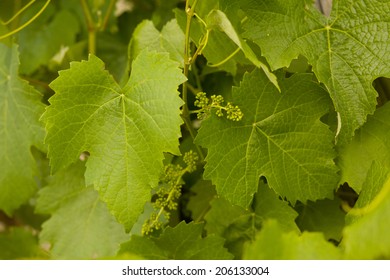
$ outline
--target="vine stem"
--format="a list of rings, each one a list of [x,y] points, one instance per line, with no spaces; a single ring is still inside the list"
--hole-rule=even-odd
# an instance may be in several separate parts
[[[189,171],[188,167],[186,167],[186,168],[182,170],[176,181],[175,185],[171,188],[168,196],[166,201],[168,201],[172,200],[172,195],[173,197],[175,189],[179,184],[180,186],[180,181],[181,181],[183,176]],[[158,212],[155,219],[154,220],[151,224],[151,226],[155,226],[153,225],[156,224],[163,213],[165,207],[161,207]]]
[[[190,8],[189,0],[186,0],[185,10],[187,17],[185,33],[184,59],[184,67],[183,71],[184,75],[188,78],[189,72],[189,68],[193,60],[190,53],[190,31],[192,18],[194,14],[195,7],[197,3],[197,0],[194,0],[193,4]],[[192,138],[195,139],[196,133],[191,121],[188,106],[188,81],[183,83],[182,96],[184,103],[182,110],[182,117],[187,128]],[[201,161],[204,161],[205,157],[201,148],[197,144],[196,146],[197,150],[200,157]]]
[[[103,31],[106,29],[108,21],[116,2],[116,0],[110,0],[110,2],[102,23],[101,25],[96,23],[93,19],[90,9],[86,1],[87,0],[80,0],[84,14],[86,19],[88,32],[88,52],[91,54],[96,54],[96,35],[98,31]]]
[[[109,6],[106,13],[101,26],[100,30],[103,31],[106,29],[108,22],[109,19],[115,5],[116,1],[117,0],[110,0]]]
[[[88,32],[88,51],[91,55],[96,53],[96,25],[93,19],[88,5],[86,1],[87,0],[80,0],[84,14],[86,19]]]
[[[30,24],[42,14],[51,1],[52,0],[47,0],[43,7],[39,10],[37,14],[35,14],[32,18],[22,25],[15,29],[1,36],[0,35],[0,40],[4,39],[18,32],[26,27]],[[29,5],[28,3],[27,5]],[[12,18],[11,20],[13,20]]]

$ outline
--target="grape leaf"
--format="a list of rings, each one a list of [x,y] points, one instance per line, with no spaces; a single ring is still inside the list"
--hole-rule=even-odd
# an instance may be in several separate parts
[[[341,259],[341,252],[330,243],[326,241],[321,233],[310,233],[306,232],[299,236],[296,232],[283,232],[279,224],[274,220],[269,220],[264,223],[262,230],[258,234],[255,241],[247,243],[244,252],[243,259],[262,259],[275,260],[296,259],[304,260],[323,259]]]
[[[368,117],[366,124],[358,130],[350,143],[339,148],[339,153],[340,155],[338,164],[341,170],[341,183],[346,182],[358,193],[361,191],[363,182],[364,182],[373,160],[379,161],[390,168],[390,125],[388,121],[390,118],[390,102],[377,109],[374,115]]]
[[[34,258],[38,257],[43,256],[43,253],[39,247],[37,237],[27,230],[26,229],[14,227],[7,232],[0,232],[0,260],[8,260]]]
[[[199,259],[208,260],[215,259],[213,260],[231,259],[231,256],[223,246],[224,242],[224,239],[209,234],[206,238],[201,238],[203,225],[201,224],[182,222],[173,228],[170,227],[166,228],[159,238],[153,237],[144,237],[136,235],[132,236],[130,241],[122,244],[120,254],[129,253],[149,259],[168,259],[185,260],[190,259],[194,260]]]
[[[128,55],[130,64],[134,60],[143,49],[148,48],[150,51],[167,52],[169,53],[171,59],[180,63],[181,67],[183,67],[184,59],[183,53],[184,47],[184,33],[177,24],[176,20],[172,20],[167,23],[160,32],[155,28],[152,21],[144,20],[135,29],[130,42]]]
[[[346,218],[349,225],[344,228],[342,245],[345,249],[346,257],[350,259],[361,259],[390,258],[389,220],[390,214],[390,184],[389,169],[378,162],[373,162],[368,172],[362,188],[362,192],[353,209],[348,213]]]
[[[325,90],[316,83],[309,74],[297,74],[287,79],[278,79],[282,94],[277,90],[264,74],[257,70],[250,74],[246,74],[239,88],[233,88],[233,103],[239,106],[244,115],[243,121],[233,122],[213,115],[204,121],[196,139],[197,143],[208,149],[204,177],[212,180],[216,186],[218,194],[235,204],[247,208],[252,200],[252,196],[257,191],[259,176],[265,176],[270,187],[279,195],[286,198],[294,204],[298,200],[304,202],[333,196],[333,191],[336,187],[338,178],[337,169],[333,161],[335,154],[332,143],[333,135],[324,124],[320,122],[320,117],[328,111],[329,103]]]
[[[97,192],[91,187],[86,187],[84,180],[85,163],[79,162],[72,165],[67,169],[57,172],[50,180],[49,185],[39,190],[36,212],[53,215],[43,224],[39,242],[44,243],[48,242],[51,246],[50,251],[53,259],[89,259],[115,255],[119,249],[119,244],[125,241],[128,237],[125,233],[123,226],[117,223],[114,218],[109,212],[105,204],[100,200]]]
[[[18,71],[19,63],[17,47],[14,45],[10,48],[0,43],[0,161],[2,165],[0,175],[0,208],[9,215],[22,204],[26,202],[34,193],[36,189],[36,183],[33,176],[37,174],[37,168],[32,154],[30,150],[32,145],[44,150],[43,144],[44,132],[43,125],[39,122],[39,118],[44,110],[44,105],[40,102],[41,94],[18,77]]]
[[[300,205],[295,208],[300,213],[296,221],[296,222],[302,232],[305,231],[313,231],[322,232],[327,240],[332,239],[336,241],[340,241],[342,237],[342,231],[345,224],[345,213],[340,209],[341,201],[337,197],[332,200],[328,199],[323,200],[319,200],[315,202],[310,202],[306,205]]]
[[[278,0],[269,0],[263,1],[249,0],[242,6],[249,19],[245,24],[246,35],[260,46],[272,69],[288,66],[292,60],[300,54],[304,55],[312,66],[319,81],[324,83],[329,91],[335,107],[340,116],[338,141],[342,143],[349,142],[353,135],[354,131],[365,123],[367,115],[374,113],[376,102],[376,93],[372,85],[373,80],[378,76],[390,76],[390,46],[388,40],[390,17],[390,1],[366,0],[359,1],[347,0],[333,0],[333,9],[329,18],[319,13],[313,6],[313,0],[294,0],[290,1]]]
[[[87,185],[94,185],[112,213],[129,231],[143,209],[145,202],[149,200],[151,188],[157,185],[162,168],[163,152],[179,154],[178,143],[181,121],[179,109],[183,102],[178,96],[177,88],[185,79],[175,62],[169,60],[168,54],[153,53],[146,50],[141,52],[133,63],[132,72],[128,82],[124,88],[120,88],[104,68],[103,62],[95,56],[91,55],[88,61],[72,63],[69,70],[61,71],[59,77],[49,85],[55,90],[56,94],[49,100],[51,104],[43,115],[47,130],[46,142],[49,147],[49,157],[53,172],[68,165],[76,160],[83,151],[88,151],[90,155],[87,164],[86,177]]]

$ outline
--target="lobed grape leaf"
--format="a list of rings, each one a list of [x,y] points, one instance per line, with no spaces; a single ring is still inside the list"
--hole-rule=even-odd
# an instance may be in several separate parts
[[[203,225],[202,224],[182,222],[173,228],[170,227],[166,228],[159,238],[153,237],[144,237],[136,235],[132,235],[131,240],[123,244],[120,251],[120,254],[129,253],[144,257],[146,259],[158,259],[195,260],[199,259],[208,260],[214,260],[231,259],[232,257],[223,246],[224,242],[224,239],[216,236],[210,235],[204,238],[201,237]]]
[[[367,115],[374,113],[377,94],[372,85],[374,79],[381,76],[390,76],[389,36],[390,32],[390,2],[377,0],[337,0],[333,1],[333,9],[329,17],[322,15],[314,8],[312,0],[294,0],[290,1],[278,0],[268,0],[264,1],[248,0],[243,3],[243,9],[249,18],[245,25],[246,35],[260,46],[272,69],[288,66],[292,60],[300,55],[304,55],[312,66],[318,80],[326,85],[340,118],[338,141],[342,143],[349,142],[353,135],[354,131],[365,123]]]
[[[84,174],[85,168],[84,163],[79,162],[72,165],[67,169],[57,172],[54,176],[50,178],[50,183],[39,191],[39,196],[37,202],[36,212],[46,214],[51,214],[51,218],[44,223],[40,235],[40,240],[41,244],[50,243],[50,249],[51,257],[55,259],[95,259],[115,255],[119,249],[119,244],[128,239],[122,225],[117,223],[114,218],[109,212],[105,204],[100,200],[97,192],[91,186],[86,188],[84,180]]]
[[[128,55],[130,64],[134,60],[143,49],[148,48],[150,51],[167,52],[169,53],[171,59],[180,63],[181,67],[183,67],[184,59],[183,53],[184,47],[184,34],[175,20],[170,21],[162,28],[161,32],[156,29],[152,21],[144,20],[137,26],[133,33],[132,38],[129,45],[128,51],[129,51]]]
[[[312,233],[306,232],[299,236],[296,232],[291,232],[287,233],[283,232],[279,224],[274,220],[267,220],[262,229],[257,236],[255,242],[247,242],[244,252],[243,259],[253,259],[284,260],[288,259],[299,260],[332,259],[341,259],[341,251],[330,243],[326,241],[321,233]]]
[[[241,121],[235,122],[213,116],[204,121],[196,139],[197,143],[208,149],[204,177],[212,180],[216,186],[218,194],[234,204],[247,208],[252,200],[252,196],[256,192],[260,176],[265,176],[269,185],[277,194],[287,198],[293,205],[298,200],[304,202],[333,196],[333,191],[336,187],[338,180],[337,169],[333,161],[335,154],[332,143],[333,135],[319,119],[329,110],[329,102],[325,91],[319,84],[312,80],[312,75],[306,74],[297,74],[287,79],[283,78],[278,80],[283,93],[280,93],[264,74],[257,70],[249,74],[246,74],[239,88],[233,88],[233,103],[239,106],[244,115]]]
[[[366,124],[358,130],[350,143],[341,147],[340,146],[338,165],[341,170],[341,183],[347,182],[358,194],[361,191],[363,182],[364,182],[371,165],[374,160],[380,162],[390,168],[390,125],[388,121],[390,118],[390,103],[386,103],[385,105],[377,109],[374,115],[368,117]]]
[[[30,149],[33,145],[43,150],[44,127],[38,120],[44,110],[44,105],[40,101],[41,95],[25,81],[18,77],[18,71],[19,63],[17,46],[8,47],[0,43],[0,160],[1,164],[0,177],[0,208],[9,215],[22,204],[26,202],[34,193],[36,189],[36,184],[34,177],[37,173],[37,167]]]
[[[388,221],[390,214],[390,185],[389,168],[380,163],[374,161],[368,171],[366,179],[363,184],[361,194],[354,207],[346,216],[346,220],[349,225],[344,228],[342,246],[345,250],[346,259],[367,259],[390,258],[390,252],[389,225]]]
[[[51,104],[43,115],[47,130],[46,142],[49,148],[49,155],[52,172],[67,166],[76,160],[83,151],[88,151],[90,155],[87,164],[86,177],[87,185],[94,185],[112,213],[129,231],[143,209],[145,202],[149,200],[151,188],[157,185],[162,168],[163,152],[179,154],[178,143],[181,121],[179,109],[183,102],[178,96],[177,88],[185,79],[175,62],[169,60],[167,52],[163,54],[143,50],[133,63],[131,76],[125,87],[121,88],[105,70],[103,62],[95,56],[91,55],[88,61],[72,62],[70,70],[60,71],[60,76],[49,85],[55,90],[56,94],[49,100]]]

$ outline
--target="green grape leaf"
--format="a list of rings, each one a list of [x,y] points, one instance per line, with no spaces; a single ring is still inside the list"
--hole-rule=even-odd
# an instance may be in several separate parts
[[[15,227],[6,232],[0,232],[0,260],[28,259],[40,257],[43,257],[43,253],[38,244],[38,238],[29,231],[25,229]]]
[[[179,154],[178,141],[182,121],[179,109],[183,102],[178,95],[177,88],[185,79],[175,62],[169,60],[168,55],[145,50],[134,60],[131,75],[127,84],[122,89],[104,69],[104,63],[95,56],[91,55],[88,61],[73,62],[69,70],[61,71],[59,77],[49,85],[57,92],[50,100],[50,104],[43,116],[47,130],[46,142],[49,147],[49,155],[52,172],[67,166],[78,158],[83,151],[91,153],[87,163],[86,177],[87,185],[94,185],[112,213],[129,231],[143,209],[144,203],[150,199],[151,188],[157,185],[162,168],[163,152]]]
[[[350,143],[339,148],[339,152],[340,156],[338,164],[341,170],[341,183],[347,182],[358,194],[361,191],[363,183],[373,161],[379,161],[390,168],[390,140],[390,125],[388,121],[390,118],[390,102],[377,109],[374,115],[368,117],[366,124],[358,130]]]
[[[180,222],[175,228],[167,227],[164,231],[158,238],[133,235],[130,240],[122,245],[120,253],[129,253],[149,259],[165,259],[188,260],[196,260],[200,259],[205,260],[214,260],[231,259],[231,256],[223,246],[224,242],[224,239],[213,235],[202,238],[202,231],[203,225],[201,224]]]
[[[143,49],[147,48],[151,51],[164,52],[168,52],[171,59],[180,63],[181,67],[183,67],[184,59],[183,53],[184,47],[184,34],[175,20],[170,21],[162,28],[161,32],[156,29],[152,21],[144,20],[135,29],[130,42],[128,55],[130,64],[134,60]]]
[[[247,208],[252,200],[253,195],[257,189],[260,175],[266,177],[269,186],[279,195],[286,198],[294,205],[298,199],[303,202],[331,197],[338,181],[337,169],[333,161],[335,154],[332,143],[335,138],[325,124],[321,123],[320,118],[329,110],[329,103],[326,92],[319,84],[312,80],[312,75],[306,74],[297,74],[287,79],[278,79],[282,92],[281,94],[261,71],[256,70],[250,74],[246,74],[239,88],[233,88],[233,97],[232,102],[240,108],[244,115],[241,121],[235,122],[222,118],[213,115],[204,121],[196,139],[197,143],[208,149],[204,177],[212,180],[216,186],[218,194],[234,204]]]
[[[110,214],[105,204],[100,200],[97,192],[91,187],[86,187],[84,180],[85,163],[79,162],[72,165],[66,170],[62,170],[50,178],[50,184],[39,191],[36,211],[40,213],[51,214],[51,217],[43,224],[40,236],[40,241],[42,244],[49,243],[51,256],[55,259],[92,259],[115,255],[119,249],[119,245],[128,238],[122,225],[116,222],[114,217]]]
[[[367,115],[374,113],[377,94],[372,85],[374,79],[381,76],[390,76],[390,46],[388,39],[390,16],[390,1],[368,0],[357,1],[351,0],[333,0],[333,9],[329,17],[322,15],[314,8],[312,0],[294,0],[290,1],[278,0],[259,1],[255,0],[247,0],[243,6],[249,20],[245,23],[246,35],[261,47],[262,52],[270,64],[272,69],[276,69],[288,66],[292,60],[300,55],[304,55],[312,66],[318,80],[326,85],[340,118],[338,141],[343,144],[350,141],[355,130],[365,123]]]
[[[0,208],[9,215],[22,204],[26,202],[34,193],[36,189],[36,184],[34,177],[38,171],[35,161],[30,149],[33,145],[43,150],[44,126],[38,121],[44,110],[44,105],[40,101],[41,97],[40,93],[30,86],[24,81],[18,77],[18,71],[19,63],[17,47],[15,45],[10,48],[0,43],[0,160],[1,164],[0,181]]]
[[[310,202],[306,205],[297,205],[296,210],[300,213],[296,221],[297,224],[301,230],[301,231],[322,232],[327,240],[331,239],[336,241],[340,241],[342,237],[342,231],[345,224],[345,213],[341,209],[341,201],[337,197],[332,200],[328,199],[323,200],[319,200],[315,202]]]
[[[53,5],[49,5],[46,9],[44,13],[28,26],[18,33],[18,42],[20,45],[21,72],[27,74],[32,74],[40,65],[47,65],[54,56],[61,51],[61,48],[65,48],[71,45],[75,42],[76,36],[80,29],[80,25],[77,19],[72,13],[66,10],[57,10]],[[41,7],[37,6],[30,7],[26,12],[25,17],[30,19]]]
[[[347,222],[350,224],[344,228],[342,245],[345,250],[346,259],[367,259],[390,258],[389,220],[390,214],[390,182],[389,169],[378,162],[373,162],[368,172],[362,188],[361,194],[354,207],[347,215]]]
[[[321,233],[311,233],[305,232],[301,235],[299,235],[295,232],[283,232],[279,224],[274,220],[269,220],[264,223],[262,230],[258,234],[254,242],[248,242],[245,247],[243,257],[243,259],[252,259],[285,260],[290,259],[297,260],[336,259],[341,259],[341,251],[325,240]]]

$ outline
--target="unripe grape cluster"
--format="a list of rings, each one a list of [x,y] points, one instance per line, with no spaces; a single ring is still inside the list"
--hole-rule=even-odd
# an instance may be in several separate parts
[[[219,95],[212,95],[209,100],[205,92],[199,92],[196,96],[196,100],[193,104],[201,109],[197,111],[198,113],[197,117],[200,119],[206,118],[214,107],[216,109],[215,114],[219,117],[223,117],[226,110],[227,119],[234,121],[239,121],[243,118],[243,114],[239,107],[234,105],[229,101],[226,106],[223,106],[224,100],[223,96]]]
[[[183,160],[186,165],[185,169],[180,164],[169,164],[165,166],[163,175],[160,180],[159,188],[156,192],[156,197],[153,202],[153,206],[155,211],[151,214],[150,218],[145,221],[142,227],[142,235],[148,235],[162,228],[164,224],[161,220],[162,216],[164,216],[165,220],[169,220],[171,211],[177,210],[178,206],[178,202],[177,202],[181,195],[181,190],[183,182],[182,178],[185,173],[190,173],[196,170],[196,166],[199,159],[198,155],[194,151],[190,151],[184,154]]]

